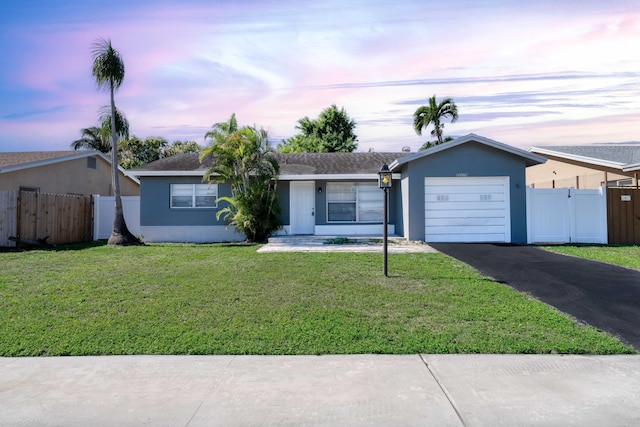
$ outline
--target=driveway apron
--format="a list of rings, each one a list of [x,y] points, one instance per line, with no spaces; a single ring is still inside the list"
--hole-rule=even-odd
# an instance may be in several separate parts
[[[468,264],[482,274],[522,292],[526,293],[574,317],[578,320],[610,333],[626,344],[633,346],[636,350],[640,350],[640,271],[589,260],[554,253],[535,247],[494,244],[430,243],[434,249]]]

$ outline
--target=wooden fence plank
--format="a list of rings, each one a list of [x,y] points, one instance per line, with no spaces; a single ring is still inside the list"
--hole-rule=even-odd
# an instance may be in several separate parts
[[[640,244],[640,190],[638,189],[623,187],[617,188],[607,188],[608,233],[610,244]]]
[[[37,240],[47,238],[47,244],[62,244],[91,241],[91,216],[86,213],[87,205],[90,205],[89,197],[73,195],[64,195],[29,192],[21,192],[20,215],[20,223],[19,230],[21,240]]]
[[[17,205],[18,191],[0,191],[0,247],[16,247],[16,242],[9,240],[10,236],[16,237],[17,233]]]

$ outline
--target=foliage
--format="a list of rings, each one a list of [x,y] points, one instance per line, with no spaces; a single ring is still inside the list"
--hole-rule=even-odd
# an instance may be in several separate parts
[[[163,137],[150,136],[142,140],[136,136],[128,137],[128,123],[125,116],[117,110],[117,114],[122,116],[116,120],[116,127],[126,126],[126,133],[122,133],[119,140],[118,149],[119,164],[125,169],[129,169],[180,153],[198,153],[203,149],[194,141],[174,141],[171,145]],[[81,129],[83,137],[70,145],[74,150],[85,149],[96,150],[105,153],[110,153],[111,149],[110,136],[110,116],[102,120],[103,125],[101,128],[93,127]]]
[[[82,246],[24,252],[0,253],[0,356],[120,355],[127,354],[337,354],[502,353],[577,353],[596,354],[633,353],[632,349],[592,327],[581,325],[549,306],[481,276],[467,266],[440,253],[389,254],[392,279],[382,276],[379,253],[256,253],[256,246],[152,244],[138,247]]]
[[[423,144],[419,149],[418,151],[423,151],[427,149],[435,146],[438,145],[438,141],[437,140],[435,141],[428,141]],[[443,142],[447,142],[453,140],[453,138],[451,137],[445,137],[443,140]]]
[[[162,157],[169,157],[181,153],[199,153],[203,147],[202,147],[194,141],[185,141],[176,140],[172,144],[165,147]]]
[[[106,154],[111,153],[111,110],[109,106],[104,106],[100,109],[99,118],[100,127],[91,127],[81,129],[82,138],[73,142],[70,147],[75,150],[85,149],[96,150]],[[115,111],[115,117],[116,135],[117,139],[128,138],[129,134],[129,124],[127,119],[123,112],[116,108]]]
[[[295,127],[302,132],[284,141],[278,145],[278,151],[285,153],[314,152],[353,152],[357,147],[357,137],[354,132],[356,125],[354,120],[350,119],[344,108],[338,109],[335,104],[322,111],[318,119],[312,120],[305,116],[298,120],[298,125]]]
[[[442,130],[445,125],[440,121],[446,118],[450,118],[453,124],[458,118],[458,113],[456,105],[451,98],[445,98],[439,103],[437,103],[435,94],[429,100],[429,105],[419,107],[414,113],[414,130],[418,135],[422,135],[422,130],[432,124],[434,128],[431,132],[432,137],[436,137],[435,145],[443,144]]]
[[[228,122],[216,123],[206,135],[210,140],[210,145],[202,151],[200,157],[201,161],[208,156],[213,156],[215,165],[206,172],[205,180],[228,183],[232,188],[232,198],[221,197],[219,201],[224,201],[229,204],[219,211],[217,216],[224,219],[245,235],[248,242],[265,242],[271,234],[280,227],[278,218],[280,211],[277,189],[277,177],[279,173],[279,165],[268,143],[267,133],[264,129],[246,126],[239,128],[234,113]]]
[[[102,128],[93,126],[88,128],[82,128],[81,131],[82,137],[79,139],[71,143],[71,148],[75,150],[87,149],[99,151],[103,153],[109,153],[111,150],[110,136],[105,135]]]
[[[118,51],[113,48],[110,40],[99,38],[92,46],[92,74],[99,89],[109,90],[110,96],[110,116],[112,171],[112,186],[115,198],[115,210],[112,234],[109,239],[109,244],[118,245],[125,245],[140,244],[139,240],[128,230],[123,213],[119,180],[118,161],[118,136],[124,129],[118,127],[118,116],[114,98],[114,93],[121,85],[124,79],[125,71],[124,63]],[[107,116],[106,112],[101,119],[104,128]],[[128,125],[125,133],[128,135]]]

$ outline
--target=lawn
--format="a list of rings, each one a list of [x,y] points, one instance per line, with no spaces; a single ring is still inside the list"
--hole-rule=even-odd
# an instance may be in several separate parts
[[[256,253],[257,246],[155,244],[139,247],[111,247],[103,245],[71,246],[63,249],[0,253],[0,356],[108,355],[121,354],[338,354],[371,353],[405,354],[426,353],[587,353],[598,354],[633,353],[632,349],[591,327],[580,325],[564,314],[503,285],[480,276],[464,264],[438,253],[389,254],[389,278],[383,277],[381,253]]]
[[[562,245],[558,246],[548,246],[544,248],[554,252],[590,259],[640,270],[640,246],[612,246],[590,245]]]

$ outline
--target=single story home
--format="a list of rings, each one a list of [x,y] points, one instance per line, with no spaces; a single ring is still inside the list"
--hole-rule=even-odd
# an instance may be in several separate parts
[[[32,191],[45,193],[89,196],[95,194],[106,196],[113,195],[113,190],[111,182],[111,161],[110,157],[100,152],[91,150],[78,150],[76,151],[45,151],[23,152],[0,152],[0,191]],[[119,177],[122,196],[139,196],[139,181],[133,176],[126,175],[124,169],[120,168]]]
[[[389,191],[388,233],[413,241],[442,242],[498,242],[527,243],[525,168],[544,163],[545,157],[473,134],[465,136],[417,153],[317,153],[277,154],[280,170],[278,185],[282,210],[280,235],[383,235],[383,192],[378,186],[378,172],[385,163],[393,173],[392,187]],[[228,185],[203,183],[203,175],[212,164],[210,159],[201,164],[197,154],[179,154],[127,171],[140,180],[140,231],[145,241],[201,242],[236,241],[244,238],[215,216],[220,207],[215,200],[219,197],[232,195]]]
[[[600,187],[638,187],[640,170],[640,144],[592,144],[594,145],[532,147],[527,151],[546,157],[548,162],[527,169],[527,185],[537,188],[558,188],[573,187],[577,189],[596,189]]]

